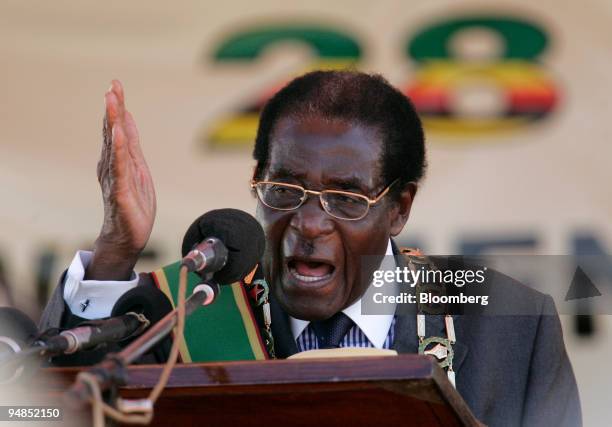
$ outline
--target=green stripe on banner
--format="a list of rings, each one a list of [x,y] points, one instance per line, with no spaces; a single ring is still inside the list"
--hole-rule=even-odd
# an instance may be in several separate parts
[[[190,357],[192,362],[202,362],[261,359],[260,349],[253,349],[245,324],[244,315],[240,309],[240,302],[236,300],[235,294],[241,294],[233,292],[230,286],[223,286],[215,302],[208,306],[199,308],[186,319],[184,335]],[[168,289],[164,289],[163,282],[167,282],[174,306],[178,298],[178,282],[180,263],[177,262],[153,273],[160,288],[167,295]],[[187,296],[191,295],[192,291],[201,281],[200,277],[191,272],[188,276]],[[241,286],[240,282],[231,286]]]

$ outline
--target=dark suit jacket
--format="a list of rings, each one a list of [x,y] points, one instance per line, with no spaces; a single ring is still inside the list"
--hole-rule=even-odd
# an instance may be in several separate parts
[[[581,412],[578,392],[572,368],[565,349],[560,322],[552,298],[529,288],[500,273],[490,270],[487,273],[487,283],[495,283],[495,288],[490,290],[490,311],[497,313],[506,308],[507,315],[490,315],[486,313],[454,316],[456,337],[454,365],[457,389],[479,420],[490,426],[581,426]],[[271,298],[272,328],[277,358],[285,358],[297,352],[297,347],[292,335],[288,316],[275,301]],[[70,312],[63,300],[63,277],[41,318],[41,329],[52,327],[70,327],[82,320]],[[415,315],[397,315],[393,348],[400,353],[417,353],[418,347]],[[103,351],[86,352],[58,360],[58,364],[90,364],[99,361],[106,351],[117,351],[111,347]],[[427,335],[446,336],[443,316],[426,316]],[[141,361],[145,363],[164,362],[170,343],[167,339]],[[153,286],[150,275],[143,274],[138,285]],[[436,262],[446,263],[449,259],[439,258]],[[519,315],[511,313],[529,313]]]

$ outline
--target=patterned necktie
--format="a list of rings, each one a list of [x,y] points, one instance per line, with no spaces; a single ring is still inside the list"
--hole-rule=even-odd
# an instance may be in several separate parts
[[[345,314],[340,312],[325,321],[313,321],[311,324],[317,338],[320,349],[338,348],[341,341],[355,323]]]

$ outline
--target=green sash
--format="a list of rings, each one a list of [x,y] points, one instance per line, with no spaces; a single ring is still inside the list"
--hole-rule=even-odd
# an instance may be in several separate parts
[[[223,286],[215,302],[208,306],[199,308],[186,319],[184,336],[185,340],[180,349],[180,355],[183,363],[240,360],[263,360],[268,358],[267,352],[263,343],[258,326],[242,282],[237,282],[228,286]],[[174,307],[178,298],[178,280],[180,263],[176,262],[152,273],[153,278],[157,286],[168,298]],[[192,291],[202,280],[196,274],[190,273],[188,277],[187,296],[191,295]]]

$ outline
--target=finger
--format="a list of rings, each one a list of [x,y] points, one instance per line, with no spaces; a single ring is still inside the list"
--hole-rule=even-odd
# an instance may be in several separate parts
[[[108,175],[108,165],[111,151],[112,137],[112,132],[109,126],[109,124],[106,113],[103,119],[102,132],[102,136],[103,140],[101,153],[100,158],[98,162],[97,169],[97,175],[100,182]]]
[[[137,127],[134,119],[130,112],[126,110],[124,125],[124,129],[126,133],[128,141],[128,148],[133,158],[140,164],[146,164],[139,140],[139,135]]]
[[[98,176],[100,183],[108,173],[108,161],[109,161],[112,139],[112,128],[113,124],[116,120],[116,100],[114,95],[112,95],[113,87],[111,85],[105,94],[105,112],[103,120],[102,135],[103,140],[101,153],[97,168]]]
[[[139,133],[137,128],[136,123],[131,113],[126,110],[124,118],[124,128],[126,132],[129,141],[133,141],[138,142],[139,140]]]
[[[114,92],[118,98],[120,102],[125,103],[124,93],[124,89],[122,83],[117,79],[113,79],[111,83],[111,86]]]
[[[119,119],[119,109],[117,97],[115,93],[111,90],[105,94],[106,114],[109,124],[111,130]]]
[[[114,94],[117,101],[117,112],[119,120],[123,120],[125,113],[125,101],[123,88],[121,84],[118,80],[113,80],[111,83],[111,89],[113,94]]]
[[[111,153],[109,161],[109,170],[112,174],[112,178],[119,180],[123,179],[131,170],[129,155],[127,151],[127,140],[124,132],[120,124],[116,123],[112,129],[112,136]]]
[[[112,136],[112,130],[117,120],[117,100],[111,88],[105,95],[105,103],[106,107],[103,125],[103,140],[101,157],[98,167],[99,171],[98,176],[99,180],[103,180],[108,174],[109,163],[111,154]]]

